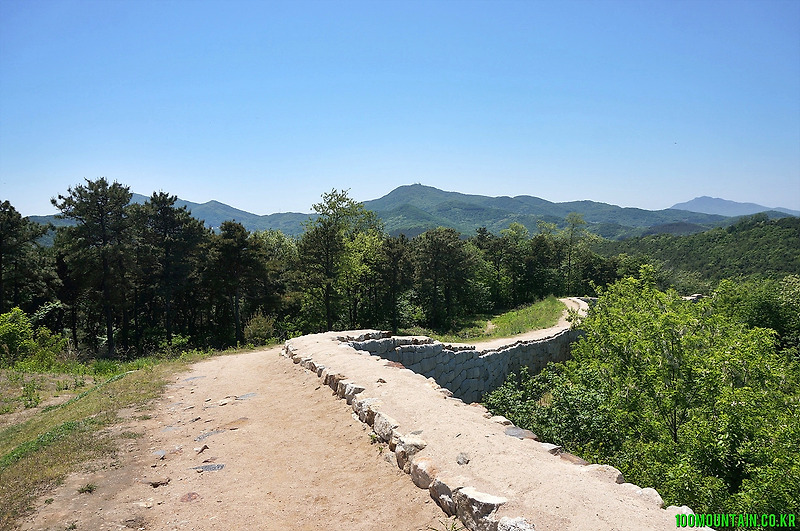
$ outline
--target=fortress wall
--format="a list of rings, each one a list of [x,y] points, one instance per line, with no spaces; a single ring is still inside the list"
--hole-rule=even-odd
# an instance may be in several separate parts
[[[627,483],[620,472],[609,465],[589,464],[552,444],[539,442],[535,434],[512,425],[504,417],[494,417],[480,404],[465,404],[502,381],[506,374],[526,365],[537,371],[548,362],[566,359],[576,332],[565,330],[541,340],[520,342],[495,350],[480,350],[457,345],[447,345],[422,337],[390,337],[384,331],[365,330],[304,336],[287,341],[282,354],[312,372],[341,399],[346,400],[359,420],[372,429],[376,440],[388,446],[387,459],[397,464],[419,488],[426,489],[447,516],[455,516],[470,531],[581,531],[591,529],[617,529],[621,531],[667,531],[674,529],[679,515],[692,513],[688,507],[663,507],[663,501],[655,490]],[[441,388],[437,378],[449,386]]]
[[[570,344],[579,337],[580,331],[565,329],[543,339],[522,341],[497,349],[484,350],[474,347],[447,345],[426,337],[416,336],[402,336],[388,337],[384,334],[361,341],[347,342],[351,347],[399,364],[423,376],[432,378],[441,386],[452,392],[454,396],[468,403],[479,401],[484,394],[498,388],[511,372],[518,373],[522,367],[528,367],[532,374],[538,373],[550,362],[563,362],[570,358]]]

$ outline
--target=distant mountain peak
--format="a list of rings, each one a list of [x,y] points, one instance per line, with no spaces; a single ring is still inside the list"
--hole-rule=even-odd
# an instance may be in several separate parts
[[[772,208],[753,203],[744,203],[708,196],[700,196],[686,202],[673,205],[672,209],[682,210],[699,213],[712,214],[727,216],[736,216],[751,215],[762,212],[772,211],[776,211],[796,216],[800,216],[800,211],[795,211],[784,208]]]

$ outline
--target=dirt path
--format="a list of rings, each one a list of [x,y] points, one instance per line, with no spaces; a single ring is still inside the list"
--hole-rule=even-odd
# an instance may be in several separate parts
[[[163,397],[147,412],[130,412],[130,421],[115,428],[121,433],[140,433],[139,438],[128,438],[113,463],[96,463],[93,471],[71,475],[23,525],[23,529],[78,530],[144,529],[149,530],[368,530],[381,529],[416,530],[442,527],[443,514],[425,490],[417,489],[387,456],[372,442],[366,428],[352,417],[352,409],[343,401],[332,398],[330,388],[322,387],[318,378],[279,355],[279,348],[214,358],[194,365],[190,372],[179,375]],[[89,484],[97,485],[93,493],[78,494],[79,487]]]
[[[557,333],[570,328],[571,323],[568,319],[569,316],[568,311],[573,310],[578,311],[580,315],[585,316],[589,304],[578,298],[571,297],[558,299],[564,304],[566,308],[555,325],[551,327],[543,329],[533,330],[511,337],[474,340],[467,343],[451,343],[452,345],[469,346],[473,346],[482,351],[498,349],[517,342],[537,340],[552,336]]]

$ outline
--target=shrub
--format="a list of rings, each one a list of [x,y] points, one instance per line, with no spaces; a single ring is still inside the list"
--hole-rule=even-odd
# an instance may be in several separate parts
[[[264,345],[274,338],[275,334],[275,317],[270,315],[264,315],[261,311],[257,311],[247,322],[244,329],[244,334],[245,340],[248,344],[259,345]]]
[[[34,331],[31,321],[25,313],[17,307],[10,312],[0,315],[0,367],[13,367],[24,372],[40,372],[52,370],[58,362],[57,357],[63,352],[68,340],[53,334],[48,328],[40,327]]]
[[[19,308],[13,308],[11,311],[0,315],[0,367],[12,367],[16,361],[22,359],[35,352],[36,348],[36,344],[32,327],[29,319],[25,313]]]

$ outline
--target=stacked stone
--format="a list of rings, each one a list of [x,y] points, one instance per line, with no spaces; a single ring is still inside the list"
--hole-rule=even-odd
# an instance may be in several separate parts
[[[399,468],[409,475],[417,487],[428,490],[431,497],[448,516],[456,516],[469,531],[534,531],[534,526],[523,518],[496,517],[497,510],[509,501],[505,498],[478,491],[470,485],[471,480],[443,470],[425,452],[427,444],[419,431],[404,434],[399,423],[381,409],[381,399],[364,396],[365,387],[350,380],[344,375],[305,356],[287,340],[282,354],[322,379],[323,384],[330,387],[336,396],[347,401],[360,421],[370,426],[377,437],[388,445]],[[411,369],[421,374],[423,369],[435,372],[439,368],[440,378],[454,377],[460,388],[469,390],[476,380],[494,381],[500,373],[519,364],[535,362],[542,363],[564,355],[564,346],[547,341],[520,343],[499,351],[480,352],[473,349],[454,351],[437,342],[405,338],[371,337],[367,334],[360,334],[357,342],[352,337],[338,338],[347,342],[347,346],[363,346],[362,351],[377,355],[380,351],[406,361]],[[618,469],[608,465],[590,464],[563,451],[560,446],[546,443],[539,443],[550,453],[579,465],[582,473],[599,477],[610,483],[614,483],[658,507],[663,507],[663,502],[657,491],[627,483]],[[534,434],[515,426],[506,418],[497,416],[490,419],[504,426],[507,435],[538,440]],[[666,511],[671,514],[693,512],[687,507],[669,506]],[[458,459],[459,464],[470,461],[463,452]],[[449,392],[433,382],[434,386],[447,396]]]
[[[381,410],[381,400],[374,398],[361,396],[365,388],[332,369],[317,363],[310,357],[305,357],[287,341],[282,351],[283,355],[315,374],[341,399],[346,400],[359,420],[370,426],[378,438],[386,443],[394,454],[398,467],[411,477],[414,484],[419,488],[428,490],[432,498],[448,516],[456,516],[471,531],[534,531],[534,526],[521,517],[517,518],[502,517],[498,521],[495,517],[497,509],[509,500],[481,492],[468,485],[468,481],[458,476],[446,477],[440,473],[440,469],[432,459],[422,453],[427,445],[424,439],[413,433],[403,434],[397,421]],[[421,356],[418,363],[435,358]],[[440,343],[433,351],[441,353],[442,348]],[[367,339],[360,344],[377,340]],[[408,350],[410,354],[415,355],[413,350]],[[422,346],[430,347],[435,345],[427,344]]]
[[[446,345],[428,338],[419,336],[373,337],[359,336],[359,340],[349,340],[348,345],[355,349],[400,364],[409,369],[428,378],[434,378],[438,384],[448,389],[457,397],[468,403],[479,401],[484,394],[499,387],[511,372],[517,372],[523,367],[528,367],[534,375],[539,372],[550,362],[561,362],[570,358],[569,345],[579,336],[577,331],[565,330],[549,338],[516,343],[498,350],[481,351],[474,347]]]

